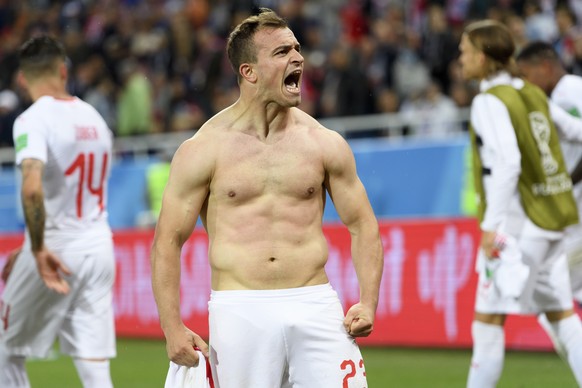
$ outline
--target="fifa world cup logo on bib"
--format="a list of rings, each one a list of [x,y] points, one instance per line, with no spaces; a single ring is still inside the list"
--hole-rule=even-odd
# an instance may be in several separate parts
[[[551,132],[549,123],[545,115],[537,111],[529,113],[529,118],[533,135],[536,141],[540,153],[543,170],[547,177],[555,174],[558,170],[558,162],[553,158],[549,144]]]

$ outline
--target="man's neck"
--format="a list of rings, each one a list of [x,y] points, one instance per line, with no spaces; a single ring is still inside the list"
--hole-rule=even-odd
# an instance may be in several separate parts
[[[33,101],[35,101],[44,96],[50,96],[59,99],[71,99],[72,97],[66,90],[65,86],[60,80],[50,79],[40,81],[29,85],[28,91]]]
[[[238,116],[237,121],[241,122],[243,126],[246,130],[256,131],[262,137],[267,137],[269,134],[286,128],[289,117],[291,112],[291,108],[283,107],[272,102],[266,104],[262,102],[252,101],[247,101],[239,100],[234,106],[234,110]]]

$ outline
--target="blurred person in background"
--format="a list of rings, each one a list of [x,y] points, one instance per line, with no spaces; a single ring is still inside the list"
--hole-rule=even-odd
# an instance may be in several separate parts
[[[491,19],[468,24],[460,42],[461,62],[464,78],[480,80],[480,92],[473,100],[471,108],[471,135],[474,153],[473,163],[480,225],[482,235],[477,260],[478,280],[474,320],[472,326],[473,352],[467,384],[468,388],[479,387],[495,387],[501,375],[505,351],[504,326],[507,314],[536,315],[545,313],[556,338],[565,350],[568,362],[578,383],[582,386],[582,323],[574,310],[564,242],[564,229],[578,222],[578,212],[572,192],[572,183],[562,156],[558,135],[582,143],[582,121],[575,119],[548,99],[541,89],[516,77],[517,70],[514,61],[515,46],[510,31],[502,24]]]
[[[552,101],[575,117],[582,118],[582,77],[567,73],[557,53],[549,43],[538,41],[534,41],[524,47],[517,57],[517,64],[524,78],[540,87]],[[566,245],[572,290],[575,300],[582,305],[582,224],[579,223],[566,229]],[[574,185],[573,192],[578,205],[579,219],[582,219],[582,185],[578,183],[582,180],[582,144],[562,140],[561,146],[567,168],[571,176]]]
[[[528,43],[529,39],[526,32],[524,20],[522,16],[515,14],[509,14],[505,19],[504,23],[508,28],[514,38],[514,42],[516,46],[516,51],[519,51],[524,45]]]
[[[370,90],[365,73],[359,65],[356,50],[352,45],[344,42],[339,42],[332,47],[328,57],[327,69],[321,87],[321,114],[324,116],[352,116],[366,114],[370,106]]]
[[[120,63],[120,72],[123,85],[118,99],[117,108],[117,126],[116,135],[121,136],[132,136],[151,133],[152,128],[152,123],[154,122],[153,109],[153,92],[151,82],[147,76],[143,67],[136,58],[129,58]]]
[[[95,108],[99,112],[106,122],[109,128],[115,128],[116,124],[117,116],[115,100],[115,85],[110,75],[106,73],[102,73],[97,79],[92,87],[88,89],[84,96],[84,100]]]
[[[522,9],[525,26],[525,33],[529,41],[530,40],[540,40],[550,42],[556,39],[558,35],[558,28],[553,13],[543,9],[540,0],[525,0]]]
[[[393,72],[394,88],[398,93],[402,100],[419,96],[428,86],[431,81],[429,68],[422,60],[419,55],[420,35],[415,31],[408,30],[400,37],[402,41],[398,51],[397,57],[394,63]]]
[[[441,5],[433,4],[427,8],[427,18],[426,25],[422,32],[419,50],[421,58],[428,67],[432,80],[437,83],[440,90],[446,94],[449,92],[450,82],[448,67],[450,62],[458,56],[458,39],[453,34],[447,22],[445,11]]]
[[[400,110],[403,118],[408,124],[407,134],[429,139],[443,138],[453,134],[460,133],[462,128],[459,118],[459,111],[454,101],[443,93],[437,80],[431,80],[425,89],[417,96],[413,96],[403,101]]]
[[[66,90],[67,74],[65,50],[59,42],[47,36],[39,36],[24,43],[20,51],[20,81],[34,103],[17,118],[14,127],[16,163],[22,173],[21,200],[26,222],[26,232],[22,248],[11,253],[2,272],[2,279],[7,282],[0,301],[0,313],[3,323],[0,328],[0,387],[7,388],[30,386],[24,364],[28,357],[45,358],[59,336],[60,351],[72,357],[83,386],[87,388],[112,388],[109,360],[116,355],[112,292],[115,270],[112,234],[107,218],[107,193],[112,154],[112,133],[96,110],[79,98],[71,96]]]
[[[13,124],[18,114],[20,113],[18,109],[19,105],[19,99],[16,93],[8,89],[0,91],[0,147],[9,147],[13,146]]]
[[[398,38],[394,26],[381,18],[377,18],[372,24],[370,40],[373,47],[373,52],[366,69],[366,73],[370,81],[372,88],[376,89],[385,87],[392,88],[394,85],[394,67],[398,52]]]
[[[401,102],[397,93],[393,90],[387,87],[384,87],[377,90],[374,95],[375,108],[378,113],[385,114],[397,115],[399,111]],[[391,127],[387,125],[385,128],[380,128],[376,129],[376,133],[373,135],[380,136],[401,136],[403,133],[403,127]],[[387,118],[386,123],[388,124],[389,120]]]
[[[145,201],[147,205],[147,209],[141,212],[137,215],[136,224],[138,227],[145,228],[155,227],[161,210],[163,194],[169,177],[172,157],[174,150],[166,148],[158,153],[152,163],[148,165],[145,178]]]
[[[582,37],[582,31],[577,24],[577,19],[575,14],[567,4],[559,4],[555,10],[555,18],[559,33],[557,38],[553,42],[553,46],[559,56],[561,61],[569,73],[572,70],[575,64],[576,58],[576,47],[575,42]]]
[[[157,225],[151,254],[153,287],[169,358],[176,364],[191,367],[202,361],[193,347],[197,346],[210,361],[214,383],[222,388],[304,386],[322,386],[367,387],[364,362],[354,337],[368,336],[373,329],[383,265],[383,252],[377,221],[357,172],[353,154],[346,141],[336,132],[325,128],[297,107],[301,101],[301,80],[304,62],[298,42],[284,20],[270,10],[262,8],[258,14],[247,18],[232,31],[227,46],[227,52],[239,82],[240,95],[238,100],[205,123],[193,137],[182,144],[174,155]],[[183,324],[180,312],[180,258],[182,246],[192,233],[199,215],[208,235],[212,290],[209,305],[209,344]],[[321,226],[327,192],[352,238],[352,257],[360,288],[359,302],[351,306],[344,315],[342,305],[325,272],[329,249]]]

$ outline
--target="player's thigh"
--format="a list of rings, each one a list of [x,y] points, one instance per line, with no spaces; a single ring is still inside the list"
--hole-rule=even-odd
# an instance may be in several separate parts
[[[255,306],[250,303],[239,304],[235,303],[224,303],[214,301],[209,304],[210,358],[213,377],[217,386],[224,388],[254,387],[259,388],[277,387],[281,386],[286,364],[286,353],[278,311],[280,307],[273,303],[266,306]]]
[[[70,307],[60,333],[61,352],[75,357],[86,358],[111,358],[115,356],[115,335],[113,301],[113,286],[115,278],[115,264],[112,244],[106,243],[82,254],[82,262],[78,267],[79,282],[77,286],[77,294]]]
[[[326,303],[307,304],[298,311],[296,323],[287,329],[287,346],[289,350],[289,379],[293,387],[304,388],[316,386],[327,387],[367,387],[365,373],[364,360],[354,338],[349,335],[343,325],[344,315],[339,299],[329,298]]]
[[[2,324],[0,330],[0,337],[5,347],[13,354],[28,356],[45,357],[52,346],[74,296],[74,289],[66,295],[59,294],[48,289],[38,274],[35,258],[29,250],[22,250],[14,266],[2,295],[1,308]]]
[[[535,305],[538,311],[558,311],[572,309],[572,293],[570,283],[570,278],[567,259],[565,250],[564,241],[560,240],[530,239],[524,239],[521,244],[521,247],[525,257],[533,264],[532,267],[535,271],[535,283],[532,287],[532,301]]]

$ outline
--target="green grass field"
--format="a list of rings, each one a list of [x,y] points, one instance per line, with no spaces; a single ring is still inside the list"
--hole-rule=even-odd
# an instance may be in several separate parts
[[[362,348],[367,370],[368,382],[371,388],[397,387],[415,388],[464,387],[470,358],[470,350],[448,350],[397,348]],[[163,386],[168,365],[164,343],[160,341],[152,341],[120,339],[118,343],[118,357],[111,362],[112,375],[116,388],[159,388]],[[542,388],[547,387],[576,388],[577,385],[567,365],[556,355],[552,353],[524,352],[511,351],[507,353],[504,371],[498,388]],[[76,388],[81,387],[71,360],[66,357],[59,357],[47,361],[31,360],[27,366],[33,388]]]

